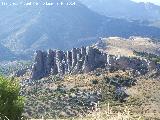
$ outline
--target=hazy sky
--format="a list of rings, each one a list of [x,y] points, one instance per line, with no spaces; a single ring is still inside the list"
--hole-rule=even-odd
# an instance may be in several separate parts
[[[131,1],[142,2],[149,2],[154,3],[158,5],[160,5],[160,0],[133,0]]]

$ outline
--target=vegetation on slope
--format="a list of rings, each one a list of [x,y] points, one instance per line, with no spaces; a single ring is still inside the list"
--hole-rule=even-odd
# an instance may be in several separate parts
[[[66,75],[63,78],[52,76],[35,81],[31,82],[22,81],[24,82],[21,92],[25,97],[26,95],[26,102],[24,111],[23,115],[30,118],[42,118],[42,116],[45,118],[62,118],[83,117],[87,115],[92,113],[98,109],[98,107],[104,106],[107,103],[111,103],[112,106],[115,105],[124,103],[126,98],[128,97],[122,87],[131,87],[135,81],[134,79],[129,76],[127,72],[126,73],[121,71],[115,71],[115,73],[110,73],[106,71],[100,69],[95,71],[88,74]]]
[[[24,70],[28,68],[31,68],[32,62],[30,61],[19,60],[21,61],[17,61],[5,62],[0,62],[0,74],[3,75],[8,76],[17,72],[21,70]]]
[[[153,61],[157,63],[160,63],[160,56],[153,54],[144,52],[140,52],[134,51],[134,54],[138,56],[143,57],[149,60]]]

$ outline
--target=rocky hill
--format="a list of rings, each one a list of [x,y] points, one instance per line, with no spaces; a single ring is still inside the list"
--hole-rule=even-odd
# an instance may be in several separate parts
[[[133,57],[135,56],[134,51],[141,52],[152,53],[150,54],[160,55],[160,43],[155,41],[155,40],[149,38],[137,37],[131,37],[127,39],[126,38],[116,37],[111,37],[107,38],[101,38],[101,40],[94,45],[94,47],[106,52],[109,54],[114,55],[129,56],[133,56]]]
[[[131,69],[140,74],[144,74],[155,69],[159,69],[159,65],[156,63],[152,61],[146,60],[148,59],[132,58],[121,56],[112,56],[98,50],[98,49],[91,47],[83,47],[81,48],[74,48],[70,51],[64,52],[65,51],[54,50],[56,51],[49,50],[49,52],[48,53],[44,51],[37,51],[36,55],[35,60],[32,71],[32,79],[38,79],[51,75],[55,75],[60,74],[58,75],[71,74],[84,73],[88,73],[97,69],[97,68],[108,69],[117,70],[115,69],[123,70],[127,70]]]
[[[159,119],[159,89],[160,65],[159,63],[146,58],[138,57],[128,57],[122,56],[110,55],[98,49],[93,46],[87,46],[89,47],[74,48],[70,51],[53,50],[45,51],[40,50],[36,52],[35,59],[34,63],[31,70],[18,77],[20,80],[21,90],[20,94],[26,97],[26,101],[23,115],[28,118],[65,118],[69,119],[75,117],[82,117],[87,116],[86,119],[90,119],[95,117],[99,119],[106,119],[111,116],[115,118],[115,114],[117,115],[124,110],[126,113],[126,108],[123,106],[129,106],[129,112],[122,115],[136,119],[140,118],[149,119]],[[106,103],[110,103],[113,108],[111,109],[116,114],[111,113],[107,113],[105,109],[109,109]],[[96,114],[92,116],[88,116],[88,115]],[[117,113],[118,109],[120,112]]]

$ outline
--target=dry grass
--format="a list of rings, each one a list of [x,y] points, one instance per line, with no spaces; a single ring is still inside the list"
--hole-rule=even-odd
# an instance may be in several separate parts
[[[160,119],[160,82],[159,80],[147,79],[142,77],[140,78],[139,79],[137,85],[128,89],[127,91],[130,96],[129,99],[130,100],[132,99],[134,102],[133,97],[136,101],[137,99],[137,104],[133,105],[132,110],[134,113],[138,113],[142,115],[147,118],[153,118],[151,119],[155,118]]]
[[[85,74],[69,75],[64,76],[64,80],[59,82],[59,84],[62,84],[66,86],[71,87],[71,88],[77,86],[75,87],[86,89],[93,89],[94,87],[92,83],[92,80],[96,80],[100,82],[101,85],[101,81],[104,80],[105,77],[113,77],[117,75],[125,77],[123,76],[129,76],[129,71],[124,72],[120,70],[113,73],[108,72],[101,69],[97,69],[96,72],[93,72]],[[98,76],[94,73],[102,73],[100,74],[102,75]]]
[[[140,52],[144,52],[156,54],[160,54],[159,51],[158,53],[160,47],[160,43],[156,43],[152,42],[152,40],[148,38],[135,37],[128,39],[121,38],[117,37],[111,37],[107,38],[103,38],[103,41],[102,42],[97,44],[96,46],[102,50],[105,51],[110,54],[115,55],[128,56],[126,57],[131,56],[135,56],[133,52],[134,50]]]
[[[141,117],[136,117],[132,115],[130,109],[126,106],[123,111],[115,112],[112,110],[112,106],[111,108],[109,103],[105,106],[107,106],[106,109],[102,110],[98,109],[98,110],[92,113],[85,117],[74,118],[60,119],[59,118],[55,119],[44,119],[42,116],[42,119],[29,119],[32,120],[143,120],[143,118]]]
[[[136,85],[126,89],[126,92],[130,95],[126,103],[121,103],[123,104],[117,103],[110,103],[111,108],[110,106],[109,108],[107,104],[104,103],[108,101],[106,101],[100,105],[98,110],[90,114],[85,117],[63,119],[66,120],[116,120],[143,120],[144,117],[144,120],[159,120],[160,118],[160,81],[157,79],[150,78],[143,76],[140,77],[135,79],[139,80],[138,81]],[[64,76],[64,80],[56,82],[56,84],[62,84],[69,88],[77,87],[77,88],[90,90],[97,89],[104,87],[102,81],[105,77],[113,77],[118,75],[121,76],[129,76],[129,71],[124,72],[122,71],[117,71],[113,73],[111,73],[101,70],[97,70],[96,73],[100,73],[102,74],[98,76],[93,72],[88,74],[68,75]],[[92,80],[96,80],[99,81],[99,84],[95,86],[92,84]],[[127,109],[126,105],[127,106],[129,107]]]

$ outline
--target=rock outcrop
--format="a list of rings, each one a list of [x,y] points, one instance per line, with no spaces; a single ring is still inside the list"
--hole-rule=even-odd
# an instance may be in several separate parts
[[[83,47],[81,48],[74,48],[70,51],[64,52],[65,51],[55,50],[49,50],[49,52],[48,53],[44,51],[38,51],[36,52],[35,63],[33,66],[32,71],[32,79],[39,79],[47,76],[53,74],[51,75],[55,75],[59,74],[62,75],[67,74],[86,73],[90,72],[98,68],[101,68],[112,69],[110,68],[126,70],[127,69],[132,69],[136,71],[141,74],[144,74],[150,70],[155,69],[157,64],[147,60],[135,58],[122,57],[118,56],[112,56],[102,52],[95,48],[91,47]]]
[[[36,52],[35,63],[33,66],[32,71],[32,79],[39,79],[43,77],[47,76],[50,74],[56,75],[57,74],[63,75],[69,73],[74,73],[74,74],[83,72],[87,73],[97,68],[103,67],[103,68],[105,67],[106,57],[104,54],[97,49],[90,47],[84,47],[80,48],[74,48],[70,51],[64,52],[65,51],[55,50],[49,50],[49,52],[38,51]]]

